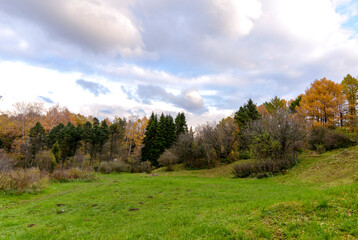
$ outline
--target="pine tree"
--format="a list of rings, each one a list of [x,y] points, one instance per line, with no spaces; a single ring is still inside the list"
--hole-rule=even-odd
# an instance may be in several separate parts
[[[47,142],[48,148],[50,148],[55,144],[53,143],[58,142],[63,138],[61,130],[66,127],[65,126],[62,122],[55,127],[51,129],[48,135],[48,139]]]

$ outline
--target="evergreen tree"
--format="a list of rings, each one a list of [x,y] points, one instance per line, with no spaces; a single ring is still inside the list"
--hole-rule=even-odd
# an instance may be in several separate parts
[[[157,159],[158,159],[160,155],[160,151],[158,147],[156,139],[157,135],[158,121],[157,114],[156,116],[153,112],[150,118],[146,129],[145,136],[143,139],[143,147],[141,150],[141,157],[142,161],[150,161],[153,165],[157,165]]]
[[[46,135],[45,134],[45,130],[41,124],[42,123],[37,122],[34,127],[30,129],[29,135],[30,139],[30,147],[32,158],[31,157],[30,167],[34,166],[33,165],[33,162],[36,154],[44,147],[45,143],[45,139]]]
[[[123,138],[124,136],[124,129],[125,121],[120,118],[116,118],[112,125],[109,128],[109,138],[110,144],[109,155],[109,159],[113,159],[114,154],[118,154],[118,151],[116,147]]]
[[[166,118],[166,132],[167,136],[166,139],[167,139],[165,148],[168,149],[173,145],[176,140],[176,125],[175,125],[173,117],[169,115],[167,115]]]
[[[188,128],[187,126],[185,114],[182,112],[183,113],[178,113],[177,117],[175,119],[175,125],[176,131],[175,129],[176,137],[177,138],[178,138],[180,134],[188,132]]]
[[[47,141],[48,149],[49,149],[54,145],[56,141],[59,142],[63,138],[61,129],[65,128],[65,125],[62,123],[60,123],[60,124],[50,130]]]
[[[92,148],[91,147],[92,140],[93,138],[92,133],[93,135],[92,128],[92,124],[88,121],[83,125],[82,130],[82,139],[84,143],[84,147],[85,153],[90,153]]]
[[[234,118],[240,129],[245,127],[250,121],[256,120],[261,118],[261,116],[257,110],[256,106],[253,102],[252,99],[249,99],[247,103],[240,107],[240,109],[235,113],[235,117]]]
[[[302,95],[299,95],[298,97],[289,104],[289,108],[291,113],[296,113],[298,108],[300,107],[300,103],[302,98]]]
[[[156,141],[156,145],[159,151],[159,157],[165,150],[167,145],[167,120],[163,113],[162,113],[159,120],[157,131]]]
[[[66,127],[61,130],[62,135],[63,133],[63,138],[59,142],[61,161],[62,159],[62,167],[65,160],[75,155],[77,149],[78,149],[81,138],[81,133],[72,123],[68,123]]]

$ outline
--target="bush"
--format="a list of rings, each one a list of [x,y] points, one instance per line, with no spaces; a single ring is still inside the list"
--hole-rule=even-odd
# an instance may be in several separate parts
[[[314,149],[315,147],[316,152],[319,154],[323,154],[325,152],[325,148],[323,144],[315,144]]]
[[[343,148],[351,146],[355,144],[355,141],[350,138],[344,134],[331,129],[330,129],[323,127],[315,127],[311,132],[309,138],[309,143],[311,147],[312,150],[319,150],[315,147],[322,145],[324,145],[323,146],[325,150],[330,150],[338,148]]]
[[[55,170],[50,176],[52,180],[60,182],[67,182],[77,180],[92,181],[96,179],[96,173],[92,171],[84,170],[82,170],[78,168],[71,168],[73,169],[59,170]]]
[[[0,172],[0,190],[7,191],[12,191],[16,193],[31,192],[36,192],[41,190],[47,186],[49,181],[48,174],[39,170],[40,169],[33,168],[29,169],[23,169],[11,170],[6,172],[4,171]]]
[[[45,170],[51,172],[53,172],[57,165],[57,163],[55,157],[51,151],[47,150],[46,150],[38,153],[35,158],[34,165],[36,166],[41,170]]]
[[[240,152],[239,155],[239,159],[243,160],[248,159],[250,159],[251,158],[250,153],[246,152]]]
[[[130,170],[130,166],[123,161],[121,160],[117,161],[103,162],[101,162],[99,166],[98,165],[100,173],[108,174],[113,172],[117,173],[124,172],[129,172]]]
[[[237,164],[233,169],[232,173],[233,173],[235,177],[241,178],[245,178],[250,176],[259,177],[257,178],[267,177],[271,175],[277,174],[291,168],[297,164],[297,161],[293,158],[286,158],[282,159],[275,159],[277,160],[269,159],[265,159],[267,160],[249,162]]]
[[[152,170],[152,166],[150,161],[143,161],[145,162],[141,162],[137,167],[134,172],[143,172],[150,173]]]
[[[175,155],[169,150],[166,150],[160,157],[158,160],[159,165],[165,167],[167,167],[167,171],[172,171],[173,169],[173,165],[178,163],[179,162],[179,158]]]

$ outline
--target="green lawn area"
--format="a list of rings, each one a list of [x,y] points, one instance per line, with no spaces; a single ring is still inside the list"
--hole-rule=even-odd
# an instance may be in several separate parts
[[[101,175],[97,181],[91,182],[51,183],[49,187],[37,194],[11,195],[0,193],[0,239],[7,239],[261,239],[358,239],[358,179],[357,151],[357,147],[348,149],[348,154],[341,149],[321,155],[305,154],[301,156],[302,163],[284,175],[265,179],[232,179],[229,169],[193,171],[181,171],[170,173],[158,172],[159,177],[148,174],[121,174]],[[341,164],[332,164],[338,160]],[[345,165],[340,161],[347,161]]]

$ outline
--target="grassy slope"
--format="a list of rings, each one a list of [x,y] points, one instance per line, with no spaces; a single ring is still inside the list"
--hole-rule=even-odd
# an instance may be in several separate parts
[[[101,175],[97,182],[52,183],[44,192],[35,195],[25,194],[18,196],[0,195],[0,238],[9,239],[257,239],[261,238],[308,239],[358,239],[358,147],[342,150],[337,150],[317,156],[309,152],[301,156],[302,163],[285,175],[267,179],[232,179],[230,175],[230,167],[226,166],[208,170],[194,171],[183,170],[170,173],[159,172],[159,176],[140,174]],[[55,204],[66,204],[59,207]]]

